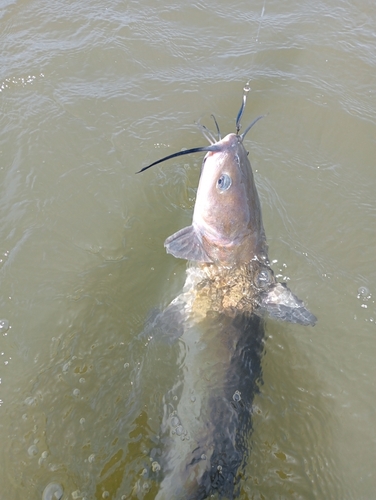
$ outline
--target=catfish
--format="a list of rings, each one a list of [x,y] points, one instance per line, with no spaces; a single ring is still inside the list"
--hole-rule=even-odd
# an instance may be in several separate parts
[[[175,257],[189,261],[186,280],[182,292],[148,326],[149,339],[177,339],[180,375],[163,399],[163,413],[158,450],[153,451],[160,468],[161,481],[156,498],[160,500],[199,500],[211,497],[234,498],[239,495],[239,478],[246,465],[249,452],[253,400],[262,382],[262,360],[264,349],[265,318],[312,326],[316,323],[316,318],[284,283],[278,283],[270,264],[260,202],[244,141],[246,134],[261,117],[253,121],[244,133],[240,134],[240,122],[245,106],[249,87],[245,86],[241,107],[236,120],[236,133],[230,133],[222,139],[216,119],[217,138],[205,127],[201,128],[210,145],[181,151],[165,157],[143,168],[140,172],[169,159],[193,153],[206,152],[202,165],[191,225],[180,230],[167,238],[164,244],[167,252]]]

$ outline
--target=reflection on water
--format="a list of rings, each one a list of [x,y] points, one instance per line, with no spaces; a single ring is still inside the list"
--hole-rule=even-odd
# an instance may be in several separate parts
[[[139,335],[156,307],[163,309],[178,294],[184,279],[185,263],[164,254],[163,239],[190,222],[201,159],[189,157],[138,176],[133,173],[162,155],[206,143],[192,123],[214,112],[224,134],[234,130],[234,116],[239,107],[243,84],[252,78],[246,119],[266,114],[246,142],[258,187],[274,270],[319,317],[314,330],[267,322],[262,387],[255,399],[248,465],[241,480],[241,498],[372,498],[375,489],[374,456],[376,275],[374,271],[375,225],[374,178],[376,103],[375,11],[371,3],[336,2],[332,5],[267,1],[249,5],[240,2],[192,4],[86,3],[27,2],[5,1],[1,15],[2,48],[0,162],[0,402],[1,426],[0,483],[10,499],[58,498],[63,488],[63,498],[155,498],[160,474],[152,450],[156,448],[163,410],[162,398],[176,381],[178,370],[175,347],[151,348]]]

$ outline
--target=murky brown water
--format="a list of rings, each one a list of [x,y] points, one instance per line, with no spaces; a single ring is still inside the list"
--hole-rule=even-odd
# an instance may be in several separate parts
[[[137,338],[153,308],[164,308],[183,285],[186,263],[165,254],[163,242],[168,235],[190,223],[201,156],[186,157],[135,176],[134,171],[165,154],[206,143],[193,122],[214,112],[224,133],[232,132],[245,82],[251,77],[251,90],[243,124],[265,114],[245,142],[255,172],[274,269],[319,318],[314,329],[268,322],[262,389],[256,400],[248,466],[242,484],[242,498],[370,499],[374,497],[376,452],[376,307],[375,237],[376,221],[376,11],[371,1],[297,2],[198,2],[184,5],[172,2],[56,2],[15,0],[2,2],[0,26],[2,53],[0,84],[0,320],[0,499],[41,499],[45,486],[53,481],[63,486],[64,499],[153,498],[158,487],[151,473],[151,451],[158,435],[161,396],[174,378],[174,362],[167,371]],[[148,368],[140,381],[139,362]]]

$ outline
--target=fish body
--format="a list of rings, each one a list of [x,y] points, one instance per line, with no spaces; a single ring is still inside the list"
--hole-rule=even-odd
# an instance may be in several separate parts
[[[187,271],[187,277],[183,291],[156,319],[153,326],[154,335],[178,335],[179,339],[177,357],[181,372],[163,399],[163,418],[160,433],[159,453],[156,458],[161,466],[162,479],[157,499],[203,500],[216,493],[222,498],[233,498],[236,493],[236,479],[239,468],[248,453],[248,439],[251,428],[252,403],[260,383],[262,354],[264,347],[264,319],[258,315],[237,312],[232,304],[223,303],[225,294],[218,297],[211,296],[211,291],[215,290],[215,280],[222,278],[219,274],[214,277],[212,268],[206,265],[199,267],[192,265]],[[227,271],[223,277],[228,278]]]
[[[237,133],[212,142],[211,146],[185,151],[175,156],[200,151],[207,151],[202,165],[193,216],[192,225],[182,229],[165,240],[166,251],[178,258],[186,259],[190,262],[183,291],[154,321],[150,326],[154,336],[179,338],[179,351],[180,375],[164,399],[164,414],[161,429],[159,456],[162,477],[157,500],[200,500],[216,495],[220,498],[233,498],[238,494],[237,478],[248,454],[248,440],[251,427],[252,402],[261,380],[261,362],[263,350],[265,316],[304,325],[314,325],[316,319],[286,285],[277,282],[268,260],[268,249],[262,220],[261,207],[247,151],[243,144],[244,136]]]

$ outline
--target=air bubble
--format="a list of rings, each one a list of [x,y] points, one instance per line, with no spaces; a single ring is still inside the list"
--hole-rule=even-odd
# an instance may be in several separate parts
[[[262,269],[256,276],[254,280],[255,286],[258,288],[264,289],[268,287],[272,281],[272,276],[273,278],[272,271],[269,269]]]
[[[174,427],[178,427],[180,423],[180,421],[178,417],[177,416],[173,416],[171,419],[171,426]]]
[[[363,303],[369,301],[372,297],[372,295],[367,287],[363,286],[362,286],[358,288],[357,298],[362,300]],[[364,307],[364,304],[361,306]]]
[[[237,402],[241,401],[241,392],[237,390],[236,390],[234,394],[233,395],[233,399],[236,403]]]
[[[66,363],[65,363],[62,368],[63,373],[66,373],[69,369],[71,363],[70,361]]]
[[[64,491],[61,485],[58,483],[50,482],[45,488],[42,495],[42,500],[59,500],[63,497],[63,493]]]
[[[367,297],[369,294],[369,289],[367,287],[363,286],[362,286],[358,288],[358,298],[365,297]]]
[[[6,319],[0,319],[0,332],[4,334],[9,330],[9,321]]]
[[[30,457],[36,456],[38,453],[38,447],[34,444],[32,445],[28,448],[28,453]]]
[[[152,471],[155,472],[159,472],[161,468],[160,464],[156,461],[152,462]]]

